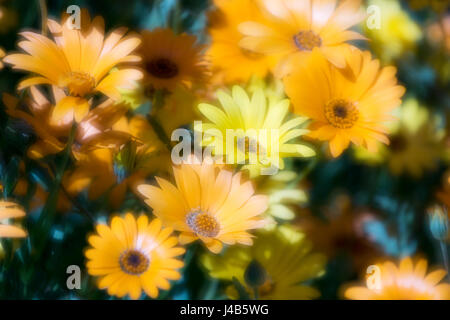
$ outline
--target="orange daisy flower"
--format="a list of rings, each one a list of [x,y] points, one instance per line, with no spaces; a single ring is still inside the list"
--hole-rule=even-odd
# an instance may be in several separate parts
[[[107,38],[104,33],[104,19],[98,16],[91,21],[87,11],[83,9],[81,17],[81,29],[74,29],[71,25],[71,20],[67,14],[63,15],[61,24],[49,18],[48,24],[53,40],[40,34],[28,31],[20,33],[24,38],[18,45],[25,53],[10,54],[4,58],[5,62],[11,64],[13,68],[27,71],[35,74],[19,83],[18,89],[21,89],[40,84],[51,84],[67,90],[70,95],[80,97],[97,92],[101,92],[112,99],[119,100],[121,96],[119,88],[130,88],[134,86],[134,82],[142,78],[142,72],[129,66],[122,68],[123,64],[140,61],[140,57],[131,54],[141,42],[137,36],[129,35],[125,37],[126,28],[115,29]]]
[[[172,227],[176,230],[181,231],[180,242],[184,244],[200,239],[211,252],[218,253],[222,250],[223,243],[231,245],[237,243],[248,245],[252,245],[252,235],[246,231],[263,227],[266,223],[261,217],[268,205],[267,197],[262,195],[254,195],[254,189],[250,181],[241,183],[241,173],[234,174],[226,169],[221,169],[205,160],[202,164],[192,164],[184,163],[173,167],[176,184],[175,185],[164,179],[156,177],[159,187],[148,185],[140,185],[137,189],[144,197],[147,204],[153,209],[153,213],[162,220],[165,225]]]
[[[130,136],[111,130],[113,126],[128,109],[122,104],[115,104],[113,100],[109,99],[96,107],[90,110],[91,104],[83,98],[81,104],[77,103],[77,97],[66,96],[63,90],[53,86],[50,100],[46,98],[40,90],[33,86],[30,89],[30,98],[25,100],[25,104],[21,104],[18,99],[8,94],[3,94],[3,101],[6,107],[6,111],[11,117],[23,119],[32,126],[34,131],[38,137],[38,141],[27,150],[30,158],[38,159],[62,151],[66,146],[71,127],[74,120],[80,124],[76,127],[75,138],[76,145],[72,146],[74,152],[96,147],[115,140],[118,146]]]
[[[178,271],[185,264],[177,258],[185,252],[184,248],[176,247],[178,242],[176,237],[172,236],[172,228],[162,228],[161,221],[157,219],[151,221],[143,214],[136,219],[131,213],[127,213],[124,218],[114,217],[111,222],[111,226],[97,225],[96,229],[97,234],[89,237],[88,241],[91,247],[84,253],[88,260],[87,264],[88,274],[99,277],[98,286],[102,289],[107,289],[108,294],[123,297],[128,294],[133,299],[138,299],[143,291],[152,298],[158,298],[159,289],[168,290],[170,286],[169,280],[176,280],[181,277]]]
[[[294,112],[308,117],[313,120],[309,127],[311,131],[308,135],[313,138],[329,142],[329,148],[333,157],[337,157],[348,147],[350,142],[364,147],[374,153],[377,149],[377,140],[388,145],[389,141],[386,135],[388,131],[384,122],[394,119],[389,113],[401,104],[400,100],[406,89],[398,84],[395,76],[396,68],[392,66],[381,68],[378,60],[372,60],[369,51],[362,52],[354,48],[349,47],[346,53],[348,67],[345,71],[337,68],[319,54],[312,54],[305,65],[298,68],[291,74],[284,79],[286,91],[294,106]]]
[[[415,265],[410,257],[406,257],[400,263],[398,267],[390,261],[377,265],[378,269],[372,275],[374,278],[372,290],[367,287],[356,286],[346,289],[344,294],[346,298],[356,300],[446,300],[450,299],[450,283],[440,283],[442,279],[446,276],[446,271],[440,269],[432,272],[427,275],[427,261],[424,259],[419,260]]]
[[[217,8],[209,14],[209,26],[208,31],[211,37],[211,45],[208,50],[207,54],[211,61],[213,69],[218,79],[227,83],[246,82],[253,76],[263,78],[275,67],[277,59],[273,56],[269,56],[244,49],[238,45],[243,36],[237,28],[240,24],[248,20],[263,22],[264,18],[255,0],[215,0],[214,3]]]
[[[184,33],[180,35],[176,35],[171,29],[165,29],[159,28],[152,31],[144,30],[141,34],[143,42],[141,52],[143,59],[143,67],[145,71],[145,84],[151,86],[156,89],[166,89],[172,91],[180,84],[189,87],[194,83],[200,83],[206,79],[208,75],[206,62],[202,53],[203,46],[196,44],[197,40],[195,36]]]
[[[258,0],[266,14],[266,22],[248,21],[241,24],[238,28],[245,37],[240,41],[240,45],[245,49],[265,54],[279,54],[281,61],[277,70],[278,76],[283,76],[292,70],[295,64],[304,59],[313,51],[318,51],[332,63],[342,69],[346,64],[343,53],[347,41],[358,39],[365,39],[361,34],[347,29],[364,20],[365,14],[360,10],[361,4],[360,0]]]

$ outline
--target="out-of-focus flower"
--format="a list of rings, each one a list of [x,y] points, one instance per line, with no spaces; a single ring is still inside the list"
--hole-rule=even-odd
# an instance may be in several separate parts
[[[439,20],[428,26],[426,32],[428,41],[432,48],[429,50],[433,52],[428,58],[429,65],[432,65],[439,77],[442,83],[445,84],[450,80],[450,58],[449,60],[450,52],[450,15],[448,14],[440,17]]]
[[[264,174],[264,170],[279,169],[284,169],[284,157],[310,157],[315,155],[315,151],[306,145],[288,142],[308,132],[308,130],[299,128],[307,119],[303,117],[296,117],[284,122],[289,113],[290,102],[286,99],[281,99],[269,101],[261,88],[255,91],[251,98],[247,94],[240,86],[234,86],[230,95],[220,90],[216,93],[222,108],[203,103],[198,106],[200,111],[211,123],[196,125],[193,130],[203,133],[202,145],[212,148],[212,152],[217,156],[225,156],[227,163],[236,163],[248,162],[241,168],[249,171],[251,177]],[[234,138],[229,136],[229,130],[233,130]]]
[[[0,6],[0,33],[4,34],[8,32],[13,28],[17,26],[18,18],[17,12],[14,9],[3,6]]]
[[[263,90],[269,102],[269,104],[274,103],[286,98],[283,82],[279,79],[273,78],[269,80],[266,78],[262,78],[254,76],[250,80],[247,84],[246,90],[249,94],[253,95],[256,91]]]
[[[207,54],[211,61],[215,77],[220,79],[227,83],[246,82],[253,76],[264,78],[275,66],[277,60],[275,56],[269,56],[244,49],[238,45],[243,36],[238,30],[238,26],[242,23],[249,20],[261,22],[264,21],[263,15],[258,6],[256,0],[215,0],[216,9],[209,14],[209,26],[208,31],[211,37],[211,45],[208,50]]]
[[[430,7],[437,12],[442,12],[446,10],[449,6],[450,5],[448,1],[449,0],[409,0],[409,1],[411,8],[416,9],[423,9],[427,7]]]
[[[43,188],[39,186],[37,186],[29,205],[29,211],[31,212],[45,204],[47,198],[47,194]],[[14,189],[14,195],[19,196],[17,197],[22,197],[26,196],[29,186],[27,179],[19,179]],[[1,192],[1,187],[0,190]]]
[[[370,52],[362,52],[353,47],[346,51],[348,66],[346,74],[337,69],[319,54],[312,54],[304,66],[298,68],[284,80],[286,91],[294,106],[294,112],[300,115],[307,116],[313,120],[309,127],[311,131],[308,135],[313,138],[329,142],[329,149],[333,157],[337,157],[349,146],[350,142],[367,149],[371,152],[377,152],[378,141],[388,144],[387,129],[384,123],[394,118],[389,113],[400,104],[405,88],[397,84],[397,80],[395,76],[396,68],[391,66],[380,69],[379,60],[372,60]]]
[[[307,202],[307,196],[304,190],[300,189],[297,185],[291,185],[296,182],[298,174],[295,171],[287,171],[282,171],[274,175],[265,176],[261,176],[257,183],[257,192],[269,196],[269,206],[266,214],[271,221],[273,226],[277,221],[273,219],[286,220],[292,220],[295,218],[296,214],[294,207]]]
[[[147,216],[141,215],[136,219],[131,213],[127,213],[124,218],[118,217],[113,218],[110,226],[99,224],[96,228],[96,234],[89,237],[88,241],[91,246],[84,254],[88,260],[86,266],[90,275],[100,277],[98,284],[99,289],[107,289],[108,294],[123,298],[127,294],[133,299],[137,299],[141,296],[142,290],[150,297],[157,298],[160,290],[170,290],[170,284],[168,280],[176,280],[180,278],[178,270],[183,266],[183,262],[177,258],[184,253],[185,249],[177,246],[178,242],[176,236],[171,236],[172,228],[162,228],[161,220],[155,219],[149,222]]]
[[[23,209],[18,205],[14,202],[2,200],[0,200],[0,223],[0,238],[22,238],[27,236],[27,234],[22,228],[15,226],[11,225],[7,223],[9,219],[20,218],[24,217],[26,215]],[[6,223],[2,221],[6,221]]]
[[[446,283],[440,283],[447,273],[441,269],[432,272],[427,275],[427,261],[421,258],[415,265],[410,257],[403,258],[398,267],[393,262],[389,261],[375,265],[380,269],[370,276],[375,277],[373,283],[375,287],[371,288],[360,286],[352,286],[346,289],[344,294],[346,298],[356,300],[446,300],[450,299],[450,284]]]
[[[190,87],[194,84],[204,82],[208,76],[208,68],[202,52],[204,48],[200,45],[196,44],[197,39],[195,36],[186,34],[177,35],[170,29],[163,29],[159,28],[152,31],[144,30],[142,34],[143,43],[140,52],[143,58],[143,67],[145,71],[145,85],[158,89],[165,89],[172,91],[179,85]]]
[[[71,100],[75,97],[66,96],[64,92],[56,87],[52,87],[52,101],[48,100],[43,93],[33,86],[30,90],[30,98],[23,104],[16,98],[7,94],[3,94],[3,101],[7,108],[6,112],[12,117],[21,119],[30,124],[38,138],[37,142],[28,149],[28,156],[35,159],[39,159],[47,155],[57,153],[63,150],[67,143],[73,121],[79,122],[76,129],[75,136],[74,152],[79,152],[97,147],[103,147],[115,142],[119,146],[128,136],[111,130],[113,126],[127,110],[124,104],[116,104],[110,99],[90,110],[90,104],[85,100],[82,106]]]
[[[436,205],[428,210],[429,217],[429,221],[430,229],[432,234],[435,239],[441,241],[449,239],[450,235],[449,230],[449,220],[450,216],[446,208],[441,206]]]
[[[403,53],[411,51],[422,36],[422,30],[401,6],[397,0],[370,0],[367,6],[377,6],[380,10],[380,28],[371,28],[365,25],[365,33],[370,40],[369,43],[375,54],[383,61],[388,63],[402,55]]]
[[[35,185],[25,178],[19,178],[14,188],[13,195],[22,199],[29,199],[27,210],[31,215],[36,210],[43,207],[47,201],[49,193],[42,185],[38,183]],[[68,212],[72,206],[72,204],[64,191],[58,193],[57,208],[57,212]],[[67,189],[67,186],[72,182],[68,180],[69,175],[65,174],[62,180],[62,184],[70,196],[76,196],[80,191],[80,189],[74,188]],[[19,168],[21,176],[27,174],[25,165],[21,161]],[[47,167],[48,172],[51,172],[51,168]],[[42,162],[41,165],[45,165]]]
[[[440,201],[448,207],[446,208],[450,208],[450,171],[447,170],[446,174],[444,176],[444,186],[442,190],[437,193],[437,197],[439,200]]]
[[[434,23],[427,28],[427,32],[428,38],[431,43],[436,46],[442,47],[449,56],[450,54],[450,15],[446,15],[438,21]]]
[[[136,192],[136,186],[142,182],[146,176],[157,171],[168,171],[170,160],[170,154],[159,140],[145,118],[141,116],[135,116],[129,120],[124,117],[114,126],[114,130],[125,134],[130,138],[122,144],[117,146],[107,147],[108,141],[104,140],[104,147],[87,150],[79,154],[75,168],[68,177],[68,190],[88,188],[89,199],[93,200],[108,194],[110,203],[113,208],[118,208],[122,203],[128,190]]]
[[[275,54],[280,56],[277,74],[282,76],[296,68],[312,52],[317,51],[338,68],[342,68],[346,66],[345,56],[343,50],[346,46],[347,41],[358,39],[365,39],[361,34],[347,29],[363,20],[365,16],[361,9],[361,0],[351,0],[339,1],[337,8],[336,1],[303,0],[299,1],[285,0],[259,0],[266,19],[262,22],[256,21],[247,21],[239,25],[239,30],[245,37],[239,42],[243,48],[251,51],[270,55]]]
[[[312,213],[302,212],[296,220],[301,232],[305,233],[317,249],[326,254],[328,258],[333,259],[338,255],[344,253],[348,255],[351,259],[354,269],[359,269],[383,254],[370,239],[364,228],[366,223],[370,223],[374,218],[373,214],[353,207],[351,200],[348,195],[342,194],[338,194],[330,204],[323,208],[323,218],[313,216]]]
[[[3,69],[4,65],[2,60],[5,55],[5,51],[1,48],[0,49],[0,70]]]
[[[230,248],[222,255],[214,256],[210,254],[206,254],[201,257],[202,264],[208,270],[210,277],[230,281],[235,278],[244,286],[250,297],[255,298],[255,290],[259,299],[276,300],[311,299],[319,297],[319,291],[311,286],[304,283],[320,276],[324,273],[325,257],[321,254],[312,252],[311,242],[307,240],[303,234],[288,226],[282,226],[270,231],[262,231],[258,232],[254,245],[250,247],[235,246]],[[263,279],[251,279],[248,268],[261,268],[260,276]],[[229,286],[226,291],[229,297],[235,299],[240,297],[234,286]]]
[[[122,89],[120,90],[121,94],[121,99],[119,103],[123,103],[130,108],[130,109],[135,110],[145,103],[148,99],[147,95],[146,95],[144,86],[139,84],[134,87],[135,88],[129,89]]]
[[[165,97],[163,106],[154,113],[155,118],[162,127],[169,138],[172,134],[173,130],[185,125],[191,124],[194,120],[199,117],[195,107],[198,103],[203,95],[203,93],[199,90],[188,90],[182,87],[177,87],[171,94]]]
[[[389,168],[396,176],[406,172],[414,177],[420,177],[427,170],[432,170],[436,168],[439,160],[443,155],[444,149],[444,130],[438,128],[438,119],[431,116],[429,110],[425,107],[420,105],[418,101],[414,99],[407,99],[399,110],[399,120],[391,125],[389,130],[390,134],[390,145],[387,147],[379,143],[379,152],[376,154],[370,154],[359,147],[355,153],[357,158],[374,164],[387,162]]]
[[[159,139],[156,133],[144,116],[136,115],[129,119],[123,117],[113,126],[114,130],[121,131],[132,136],[136,141],[136,148],[133,168],[129,170],[128,175],[133,172],[140,171],[151,173],[164,171],[169,173],[171,160],[170,157],[170,151],[166,147]]]
[[[81,101],[83,97],[96,92],[100,92],[113,99],[120,100],[121,96],[119,88],[129,88],[133,86],[134,82],[142,78],[142,71],[128,66],[123,68],[122,65],[140,61],[139,57],[131,53],[140,43],[139,37],[130,35],[124,37],[127,29],[121,28],[115,30],[105,38],[103,18],[97,16],[91,21],[87,10],[82,10],[80,19],[81,23],[81,29],[72,28],[70,16],[64,12],[61,24],[49,18],[48,25],[54,40],[37,33],[27,31],[20,34],[25,38],[17,45],[27,53],[11,54],[5,57],[4,61],[13,65],[14,69],[20,69],[35,74],[20,83],[18,88],[21,89],[40,84],[51,84],[67,90],[70,95]]]
[[[224,243],[230,245],[238,243],[246,245],[253,245],[252,235],[247,230],[262,228],[267,223],[261,217],[267,208],[267,197],[263,195],[254,195],[254,189],[250,181],[241,182],[241,173],[234,174],[226,169],[220,169],[212,163],[211,159],[206,159],[199,165],[198,160],[191,157],[184,163],[173,166],[175,185],[164,179],[156,177],[159,187],[148,185],[138,185],[138,190],[143,196],[146,203],[153,209],[153,213],[167,225],[181,232],[180,237],[180,243],[186,244],[199,239],[205,244],[210,251],[217,253],[221,251]]]

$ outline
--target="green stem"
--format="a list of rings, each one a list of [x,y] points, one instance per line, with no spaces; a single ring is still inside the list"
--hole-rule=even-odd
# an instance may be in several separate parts
[[[42,33],[45,37],[47,34],[47,22],[48,12],[46,2],[45,0],[39,0],[39,4],[41,15],[41,23]]]
[[[172,13],[172,29],[176,35],[177,34],[180,33],[181,27],[182,27],[181,10],[180,1],[178,0],[174,2],[176,3],[175,4]]]
[[[254,300],[258,300],[259,298],[258,286],[257,288],[256,286],[253,288],[254,292]]]
[[[159,123],[154,116],[148,114],[147,119],[153,128],[158,137],[164,144],[169,152],[171,151],[172,147],[171,145],[171,141],[167,135],[164,129]]]
[[[305,178],[308,174],[312,172],[319,162],[317,158],[315,157],[309,162],[307,166],[296,178],[292,183],[292,184],[296,184],[298,183]]]
[[[69,162],[71,154],[72,146],[75,138],[76,128],[76,123],[74,122],[71,129],[66,147],[63,154],[62,160],[60,164],[56,170],[54,183],[51,188],[49,196],[40,216],[38,222],[38,226],[42,231],[41,235],[48,235],[55,216],[59,192],[63,176]],[[48,240],[48,236],[40,237],[36,250],[37,255],[36,256],[38,259],[43,251]]]
[[[66,189],[62,183],[60,186],[62,191],[66,197],[72,204],[75,207],[82,213],[86,215],[89,220],[93,223],[95,222],[95,219],[93,215],[83,206],[76,201],[69,193]]]
[[[157,120],[156,116],[158,111],[164,106],[164,92],[161,90],[157,90],[154,95],[152,102],[152,107],[151,112],[147,115],[147,119],[155,131],[158,137],[164,144],[170,153],[172,148],[171,141],[167,135],[164,129]]]

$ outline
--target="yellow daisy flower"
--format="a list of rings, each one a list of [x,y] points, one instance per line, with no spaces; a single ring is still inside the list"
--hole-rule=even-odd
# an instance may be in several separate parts
[[[193,120],[199,117],[198,113],[195,107],[199,102],[204,93],[200,90],[189,89],[179,86],[169,95],[165,97],[163,106],[154,112],[154,116],[155,118],[164,130],[167,136],[170,137],[173,131],[179,127],[191,124]]]
[[[250,181],[241,182],[241,173],[234,174],[226,169],[220,169],[210,161],[206,160],[197,165],[191,157],[187,162],[172,166],[176,183],[175,185],[164,179],[156,177],[159,187],[148,185],[140,185],[137,189],[144,197],[146,203],[153,209],[153,213],[167,225],[181,232],[180,237],[180,243],[185,244],[200,239],[210,251],[217,253],[221,251],[224,243],[230,245],[238,243],[246,245],[253,245],[252,236],[248,230],[264,227],[265,223],[261,216],[267,208],[267,197],[262,195],[254,195],[254,189]]]
[[[149,222],[147,216],[141,215],[136,219],[131,213],[127,213],[124,218],[118,217],[113,218],[110,226],[99,224],[96,228],[97,234],[91,236],[87,239],[91,247],[85,251],[85,255],[88,260],[86,264],[89,274],[99,278],[98,285],[99,289],[106,289],[109,295],[113,295],[121,298],[128,294],[133,299],[137,299],[141,296],[142,290],[150,297],[157,298],[160,290],[170,290],[170,284],[168,280],[176,280],[180,278],[178,270],[183,267],[183,262],[177,258],[184,253],[186,249],[176,246],[178,242],[176,237],[172,236],[172,228],[162,228],[161,220],[155,219]]]
[[[251,177],[263,174],[273,174],[275,170],[284,168],[284,157],[311,157],[315,155],[315,151],[306,145],[288,142],[308,132],[309,131],[299,127],[308,119],[303,117],[296,117],[285,121],[289,113],[290,103],[288,99],[269,99],[261,88],[255,91],[251,98],[240,86],[233,86],[231,95],[221,90],[216,92],[222,108],[203,103],[198,106],[199,110],[211,123],[202,123],[194,125],[194,131],[203,132],[202,145],[211,147],[214,156],[225,156],[227,163],[236,164],[246,162],[242,169],[249,171]]]
[[[239,46],[239,42],[243,37],[237,28],[240,24],[248,20],[258,21],[263,22],[263,16],[259,9],[255,0],[215,0],[216,10],[212,11],[209,16],[209,26],[208,31],[211,37],[211,45],[208,50],[207,54],[211,61],[213,69],[216,74],[216,78],[220,78],[223,82],[227,83],[246,82],[253,76],[264,77],[274,68],[277,60],[275,56],[269,56],[247,50]]]
[[[194,35],[189,35],[185,33],[177,35],[170,29],[165,29],[159,28],[151,31],[145,30],[141,34],[143,43],[140,52],[143,58],[143,67],[145,71],[145,84],[157,89],[166,89],[170,91],[174,90],[177,85],[184,85],[190,87],[196,83],[201,83],[207,79],[208,73],[207,66],[202,53],[203,46],[196,44],[197,39]]]
[[[20,33],[24,38],[18,45],[25,53],[10,54],[4,58],[5,62],[11,64],[13,68],[27,71],[34,74],[20,83],[18,87],[20,89],[40,84],[51,84],[67,90],[71,96],[83,97],[96,92],[100,92],[113,99],[120,100],[120,93],[119,88],[129,88],[136,81],[142,78],[142,72],[129,66],[120,68],[121,65],[139,61],[139,57],[131,54],[140,43],[138,37],[130,35],[124,37],[127,29],[123,28],[116,29],[106,37],[104,33],[104,19],[98,16],[91,21],[87,10],[82,10],[80,21],[82,22],[81,29],[72,28],[70,18],[68,14],[63,15],[61,24],[49,18],[48,23],[53,39],[48,38],[40,34],[28,31]],[[119,69],[111,72],[114,67]]]
[[[369,28],[366,24],[365,29],[365,33],[370,40],[369,43],[374,52],[382,61],[389,62],[399,57],[406,52],[410,52],[414,49],[415,45],[422,37],[422,31],[419,25],[410,17],[406,11],[402,9],[400,2],[395,0],[370,0],[367,6],[377,6],[380,10],[381,17],[380,22],[380,28]]]
[[[206,254],[201,257],[201,261],[211,277],[223,280],[230,281],[235,277],[245,288],[250,297],[266,300],[296,300],[317,298],[320,294],[318,290],[304,283],[320,276],[324,273],[325,257],[321,254],[313,253],[311,243],[300,233],[291,227],[283,226],[271,231],[259,232],[253,247],[246,247],[236,246],[228,248],[224,254],[215,256]],[[232,299],[240,298],[234,286],[229,286],[226,290],[227,295]]]
[[[346,65],[343,53],[347,41],[358,39],[365,39],[361,34],[347,29],[363,20],[366,15],[360,10],[361,0],[345,0],[341,1],[331,0],[258,0],[266,14],[266,21],[262,23],[257,21],[247,21],[239,25],[240,32],[245,36],[240,42],[241,47],[251,51],[266,54],[280,54],[280,64],[277,72],[281,77],[288,73],[301,61],[308,57],[311,52],[316,51],[320,52],[323,56],[337,67],[342,68]]]
[[[398,116],[399,120],[391,125],[389,130],[390,134],[390,145],[386,146],[379,144],[379,151],[375,154],[369,154],[366,150],[356,149],[355,154],[356,158],[370,164],[376,164],[387,163],[389,169],[395,175],[406,173],[414,177],[421,177],[425,171],[434,170],[438,165],[439,159],[442,158],[445,149],[443,139],[445,134],[444,130],[438,128],[438,119],[431,116],[429,110],[424,106],[420,105],[416,99],[408,99],[403,103],[402,107],[398,109],[399,113]]]
[[[0,222],[15,218],[21,218],[25,216],[25,212],[20,206],[13,202],[2,200],[0,200]],[[0,238],[22,238],[27,236],[27,233],[22,229],[18,227],[8,224],[0,223]],[[2,190],[2,186],[0,184],[0,191]]]
[[[329,148],[332,156],[337,157],[349,146],[350,142],[363,147],[372,152],[377,151],[377,140],[388,145],[387,129],[384,123],[393,119],[389,113],[401,103],[400,99],[405,91],[404,87],[397,85],[397,81],[395,76],[396,68],[391,66],[380,69],[379,60],[372,60],[371,55],[368,51],[362,52],[354,48],[349,48],[346,53],[348,68],[345,73],[336,68],[320,55],[312,54],[306,65],[298,68],[284,80],[287,94],[293,103],[295,113],[314,119],[308,128],[311,130],[310,137],[329,142]]]
[[[446,300],[450,299],[450,284],[446,283],[440,283],[446,274],[446,271],[440,269],[427,274],[427,260],[421,259],[415,265],[410,257],[403,258],[398,267],[393,262],[389,261],[382,264],[377,264],[379,273],[379,277],[374,273],[372,276],[374,280],[372,289],[360,286],[353,286],[346,289],[344,294],[346,298],[356,300]]]

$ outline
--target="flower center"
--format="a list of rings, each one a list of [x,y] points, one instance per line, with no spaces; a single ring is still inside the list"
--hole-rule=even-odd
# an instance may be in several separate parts
[[[295,35],[294,36],[294,41],[296,45],[300,50],[305,51],[310,51],[314,48],[316,47],[320,47],[322,43],[322,39],[315,32],[310,30],[305,30],[307,31],[301,31]]]
[[[95,87],[95,80],[90,74],[83,72],[70,72],[63,81],[63,85],[67,87],[69,91],[70,95],[79,96],[83,96],[91,92]]]
[[[138,250],[128,250],[121,254],[119,262],[121,269],[126,273],[133,275],[139,275],[143,273],[148,269],[150,262],[149,258]]]
[[[325,110],[325,116],[331,125],[337,128],[344,129],[352,128],[357,121],[359,117],[359,112],[357,108],[354,103],[348,101],[343,99],[334,99],[327,103]]]
[[[407,149],[408,143],[408,142],[407,138],[402,135],[398,134],[399,135],[395,135],[390,138],[390,149],[394,151],[395,152],[401,152]]]
[[[158,58],[153,60],[152,60],[146,64],[146,68],[149,73],[157,78],[168,79],[175,77],[179,73],[179,69],[177,65],[172,61],[166,58]]]
[[[217,236],[220,230],[219,224],[215,218],[211,215],[207,213],[197,210],[189,213],[186,217],[186,222],[189,227],[198,235],[205,237],[213,238]]]

